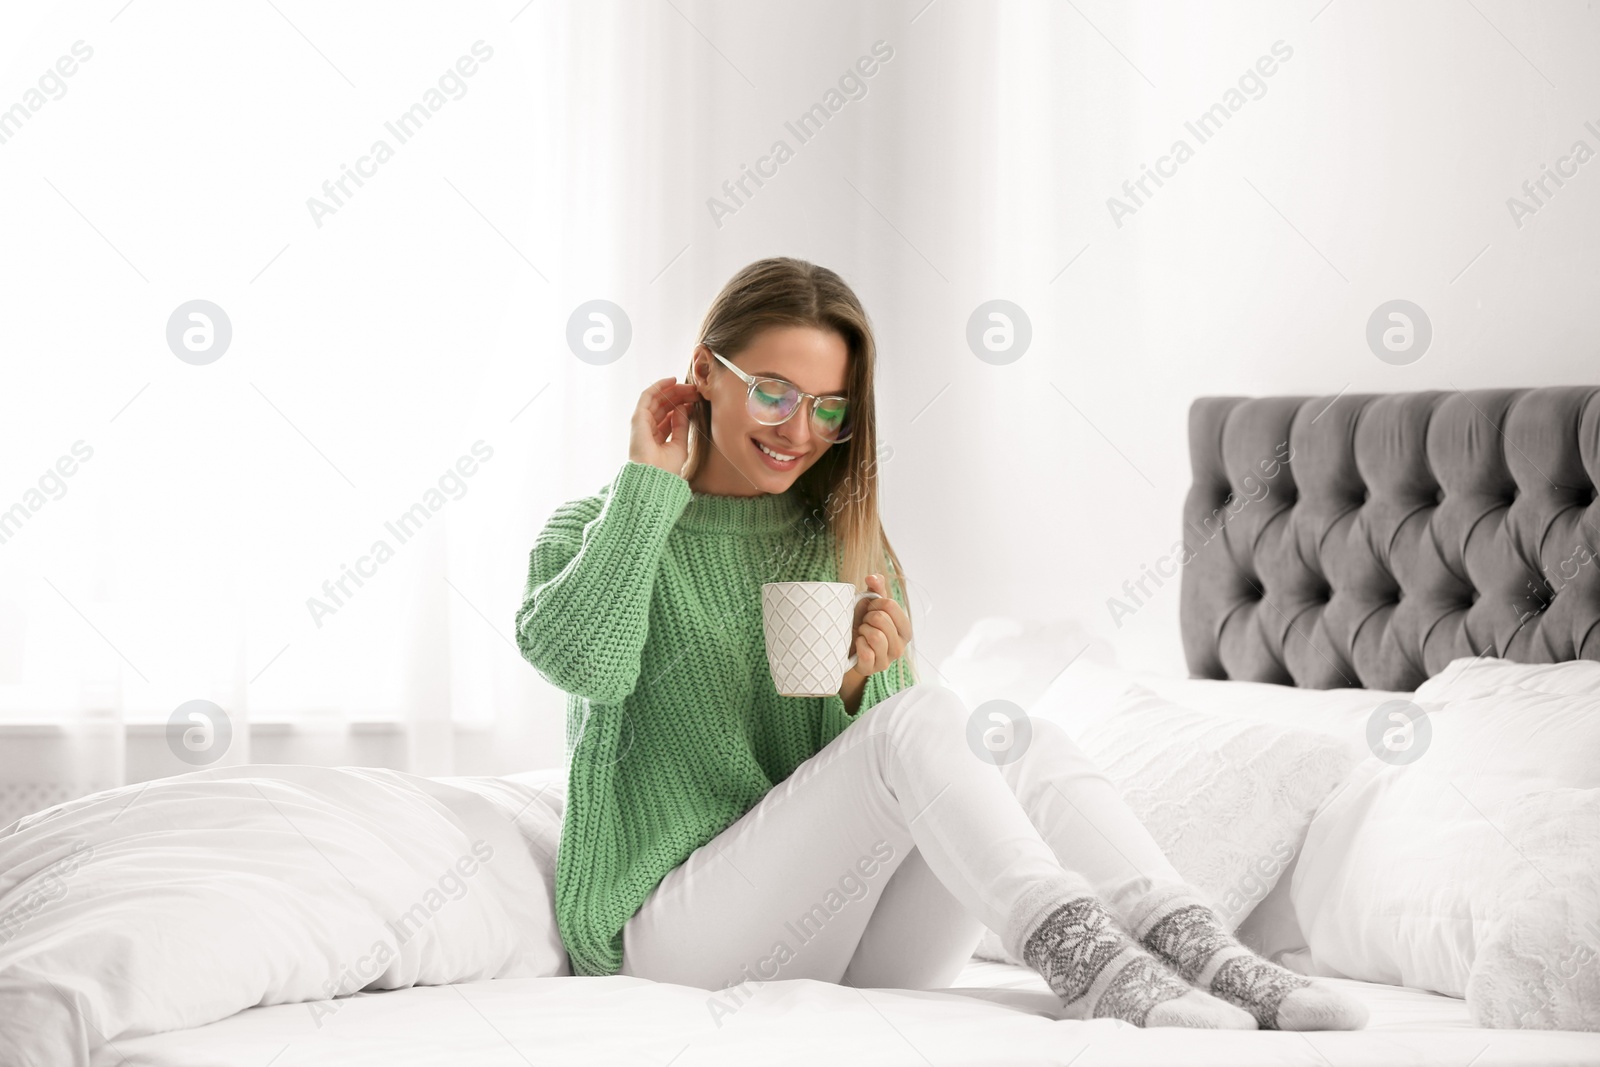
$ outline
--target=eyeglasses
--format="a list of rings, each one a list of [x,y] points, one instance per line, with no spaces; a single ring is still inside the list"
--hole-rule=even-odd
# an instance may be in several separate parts
[[[819,396],[801,391],[795,385],[782,379],[750,376],[714,350],[714,356],[737,375],[748,387],[747,404],[750,415],[763,425],[779,425],[789,420],[799,409],[804,398],[812,400],[812,427],[819,437],[830,443],[839,443],[849,439],[853,431],[848,422],[849,402],[847,397],[835,395]]]

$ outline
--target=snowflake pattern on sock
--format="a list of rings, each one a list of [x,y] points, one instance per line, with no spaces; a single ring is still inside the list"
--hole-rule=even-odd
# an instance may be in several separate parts
[[[1162,1002],[1184,996],[1190,992],[1189,986],[1150,956],[1140,954],[1121,969],[1098,999],[1091,1015],[1096,1018],[1118,1018],[1143,1028],[1152,1008]]]
[[[1260,1029],[1277,1029],[1277,1013],[1282,1000],[1291,992],[1311,985],[1310,980],[1252,954],[1233,957],[1220,967],[1211,984],[1211,993],[1249,1011],[1255,1016]]]
[[[1220,950],[1235,940],[1217,925],[1209,910],[1200,904],[1177,907],[1153,925],[1141,940],[1145,946],[1169,964],[1186,980],[1192,983],[1196,981],[1210,959]]]
[[[1109,962],[1128,947],[1129,940],[1116,929],[1109,913],[1092,897],[1080,897],[1069,901],[1050,913],[1038,926],[1024,946],[1023,960],[1043,976],[1054,992],[1069,1004],[1083,997],[1095,979]]]
[[[1108,965],[1132,947],[1136,954],[1122,966],[1093,1006],[1092,1017],[1114,1017],[1141,1026],[1154,1005],[1189,993],[1189,987],[1142,950],[1132,938],[1123,932],[1098,899],[1088,895],[1067,901],[1048,915],[1027,939],[1022,959],[1042,976],[1053,991],[1068,1005],[1083,998]]]
[[[1277,1029],[1277,1011],[1284,997],[1294,991],[1312,985],[1309,979],[1256,956],[1241,944],[1219,922],[1212,910],[1200,903],[1177,907],[1157,921],[1140,940],[1142,944],[1194,984],[1219,951],[1237,949],[1240,953],[1222,964],[1211,979],[1209,992],[1252,1013],[1261,1029]]]

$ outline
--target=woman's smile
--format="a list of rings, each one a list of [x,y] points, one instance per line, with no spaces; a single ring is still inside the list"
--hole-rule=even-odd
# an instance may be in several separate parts
[[[777,471],[784,472],[792,471],[796,468],[804,454],[776,448],[752,436],[751,440],[764,463],[772,469]],[[780,460],[780,456],[789,458]]]

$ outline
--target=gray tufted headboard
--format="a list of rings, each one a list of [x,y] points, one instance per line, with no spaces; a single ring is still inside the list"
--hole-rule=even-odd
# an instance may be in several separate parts
[[[1409,691],[1457,657],[1486,654],[1529,663],[1600,657],[1600,386],[1323,397],[1201,398],[1190,409],[1189,439],[1193,479],[1184,507],[1181,627],[1187,664],[1193,677],[1262,681],[1313,688],[1357,687]]]

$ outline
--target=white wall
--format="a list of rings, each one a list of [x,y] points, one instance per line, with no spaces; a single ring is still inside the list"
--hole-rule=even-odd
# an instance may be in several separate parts
[[[1600,369],[1594,302],[1600,217],[1600,160],[1591,161],[1518,227],[1506,202],[1580,141],[1600,152],[1594,52],[1600,27],[1585,4],[1335,3],[1331,4],[1081,5],[1030,9],[989,41],[960,18],[970,7],[935,5],[910,30],[873,126],[890,139],[908,196],[887,197],[895,223],[950,279],[945,283],[878,220],[861,219],[879,247],[861,250],[892,367],[887,436],[897,448],[889,479],[892,528],[933,603],[924,641],[947,650],[975,614],[1075,617],[1113,643],[1122,664],[1182,674],[1175,581],[1118,629],[1104,602],[1176,541],[1187,482],[1186,411],[1195,396],[1407,391],[1595,382]],[[1022,305],[1034,322],[1033,348],[1014,365],[987,367],[965,351],[961,331],[972,306],[998,295]],[[1381,362],[1364,342],[1368,315],[1393,297],[1419,303],[1434,324],[1432,347],[1411,366]],[[1279,40],[1294,52],[1213,139],[1201,144],[1184,129]],[[1183,137],[1195,152],[1137,213],[1115,225],[1105,201]],[[983,434],[958,442],[941,438],[939,414],[971,411]],[[1032,91],[1008,94],[991,86],[1019,67],[1033,72]],[[907,421],[946,381],[955,383],[923,417]]]
[[[682,370],[707,301],[735,269],[766,254],[795,254],[836,268],[858,288],[879,330],[886,521],[912,579],[922,657],[937,664],[979,615],[1078,619],[1128,666],[1182,672],[1175,582],[1118,629],[1105,601],[1178,538],[1188,404],[1197,396],[1524,386],[1593,381],[1600,161],[1589,163],[1519,228],[1505,202],[1580,139],[1600,151],[1595,17],[1583,3],[1112,4],[1108,3],[674,4],[216,5],[110,1],[91,5],[10,5],[0,12],[0,108],[12,105],[80,38],[96,53],[0,150],[0,193],[7,207],[0,323],[0,507],[9,506],[80,437],[97,456],[0,551],[0,682],[11,716],[75,708],[109,685],[126,720],[160,721],[180,701],[209,694],[247,718],[394,715],[446,747],[435,767],[503,771],[560,759],[560,699],[507,645],[532,536],[557,502],[595,491],[625,458],[627,416],[645,383]],[[406,551],[321,629],[310,623],[304,601],[477,439],[497,450],[426,547]],[[496,56],[336,214],[315,225],[305,203],[479,38]],[[231,352],[204,369],[175,360],[162,335],[173,308],[197,296],[221,303],[236,328]],[[599,296],[626,308],[635,337],[626,355],[603,368],[577,363],[562,340],[571,309]],[[1396,296],[1421,304],[1436,331],[1431,350],[1409,367],[1381,363],[1363,340],[1369,314]],[[1032,320],[1032,347],[1004,367],[979,361],[964,339],[970,313],[995,297],[1018,303]],[[812,141],[800,146],[783,128],[881,40],[894,53]],[[1281,40],[1293,53],[1205,145],[1183,129]],[[773,178],[719,226],[706,202],[781,136],[797,150]],[[1195,155],[1119,228],[1105,202],[1183,136]],[[439,716],[493,725],[496,744],[453,753]]]

